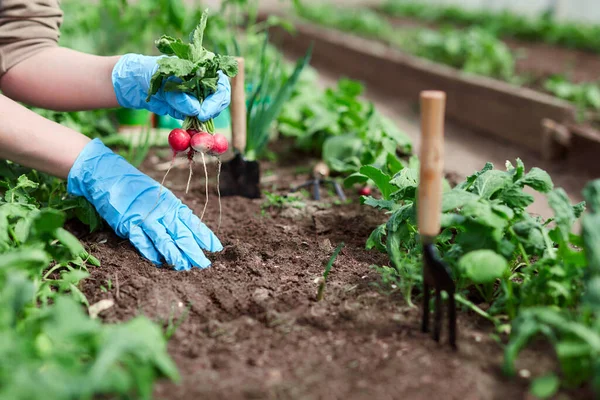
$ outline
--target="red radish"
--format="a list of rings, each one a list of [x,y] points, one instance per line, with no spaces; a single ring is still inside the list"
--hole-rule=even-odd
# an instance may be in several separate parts
[[[202,153],[206,153],[210,152],[213,147],[214,143],[214,136],[207,132],[200,132],[193,135],[191,139],[191,147],[196,151]]]
[[[216,156],[224,154],[227,150],[228,148],[228,142],[224,135],[220,134],[216,134],[212,137],[214,138],[214,142],[212,147],[209,153],[211,155]]]
[[[371,193],[371,188],[368,186],[364,186],[366,187],[362,187],[359,191],[359,195],[364,196],[369,196]]]
[[[176,128],[171,131],[168,137],[168,142],[171,148],[175,154],[186,151],[189,148],[191,139],[189,134],[184,129]]]

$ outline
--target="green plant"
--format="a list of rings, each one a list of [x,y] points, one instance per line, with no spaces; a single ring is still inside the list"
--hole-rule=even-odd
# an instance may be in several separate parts
[[[577,84],[570,81],[565,76],[552,76],[544,84],[545,89],[557,97],[574,103],[581,112],[587,109],[600,110],[600,84],[597,82],[581,83]]]
[[[0,284],[0,399],[89,399],[104,395],[113,398],[150,398],[154,381],[163,376],[178,380],[178,373],[166,350],[166,345],[159,329],[148,319],[139,317],[121,325],[106,325],[90,318],[82,309],[89,303],[80,289],[80,282],[89,275],[88,267],[100,265],[99,261],[87,252],[78,239],[62,227],[67,219],[75,216],[95,230],[99,225],[99,217],[86,201],[67,196],[64,182],[20,167],[4,160],[0,165]]]
[[[346,79],[338,81],[337,87],[327,89],[324,95],[314,90],[314,84],[303,84],[299,86],[295,95],[285,106],[278,120],[278,129],[282,135],[295,138],[295,146],[306,151],[313,151],[322,156],[333,171],[340,172],[355,172],[361,165],[373,163],[383,165],[390,155],[395,155],[397,151],[409,154],[412,148],[411,140],[388,119],[377,112],[373,104],[360,99],[364,86],[358,82]]]
[[[301,209],[305,207],[305,204],[302,200],[303,195],[295,193],[284,195],[263,191],[265,198],[261,206],[261,210],[276,209],[282,209],[287,207],[291,207]]]
[[[162,58],[157,61],[158,68],[152,77],[148,94],[148,100],[161,89],[167,91],[179,91],[192,94],[201,102],[208,96],[217,91],[218,71],[222,71],[227,77],[235,77],[238,72],[238,64],[234,57],[216,54],[207,50],[203,46],[203,39],[208,17],[208,9],[202,13],[200,24],[190,33],[190,43],[185,43],[178,39],[165,35],[161,36],[155,43],[160,52],[171,57]],[[214,133],[214,123],[212,119],[202,122],[195,117],[187,117],[183,124],[183,129],[194,129],[200,132]]]
[[[475,27],[466,29],[443,29],[439,31],[426,29],[416,30],[406,35],[408,37],[400,37],[400,47],[405,50],[415,55],[459,69],[469,73],[498,78],[508,81],[515,81],[515,58],[508,46],[492,34],[481,28]]]
[[[563,23],[554,21],[550,12],[535,18],[520,16],[508,11],[503,11],[499,13],[482,10],[468,10],[461,7],[425,4],[409,0],[388,0],[381,8],[383,12],[393,16],[416,18],[425,21],[447,24],[454,24],[460,27],[475,26],[483,28],[497,36],[508,37],[531,41],[540,41],[588,51],[600,52],[600,25],[588,25],[577,23]]]
[[[297,8],[297,13],[303,18],[327,26],[383,41],[409,53],[451,66],[473,74],[495,77],[510,81],[514,81],[514,57],[507,45],[487,30],[476,27],[465,29],[446,28],[440,31],[418,28],[395,28],[383,17],[368,9],[354,9],[324,4],[322,5],[302,5]]]
[[[345,244],[342,241],[336,248],[326,264],[324,272],[322,276],[319,280],[319,284],[317,293],[316,300],[319,301],[323,300],[327,279],[334,262]]]
[[[575,240],[579,246],[583,247],[583,253],[568,249],[566,254],[561,255],[564,259],[561,264],[571,263],[576,265],[581,269],[577,285],[576,301],[560,308],[536,306],[523,310],[514,322],[510,340],[505,350],[505,358],[504,371],[510,375],[515,373],[514,363],[520,351],[537,336],[544,336],[553,346],[560,365],[563,384],[568,387],[576,387],[590,380],[595,393],[600,393],[600,376],[598,367],[600,363],[600,327],[598,317],[600,309],[600,236],[600,180],[595,180],[586,186],[584,194],[589,210],[582,216],[582,237],[569,233],[569,237],[575,236]],[[567,208],[562,207],[556,221],[558,230],[562,224],[562,231],[558,239],[564,241],[567,235],[566,227],[573,216]]]
[[[298,60],[292,74],[283,78],[278,71],[281,67],[281,60],[275,63],[270,63],[266,56],[267,42],[268,38],[265,34],[265,42],[260,60],[259,83],[251,94],[247,114],[247,120],[248,138],[245,151],[246,157],[250,160],[255,160],[263,154],[271,134],[271,127],[292,95],[300,76],[310,59],[312,52],[311,47],[302,59]]]
[[[505,352],[505,372],[515,374],[514,363],[520,351],[536,336],[543,335],[554,345],[561,368],[562,386],[576,387],[591,379],[596,391],[600,391],[600,377],[597,373],[600,362],[600,326],[597,321],[600,304],[600,180],[589,183],[584,192],[589,211],[584,214],[585,203],[572,205],[564,190],[554,187],[549,175],[537,167],[527,172],[522,162],[518,159],[515,166],[508,162],[505,171],[495,169],[489,164],[454,187],[444,183],[442,207],[441,231],[437,238],[436,246],[453,271],[457,285],[456,299],[458,303],[492,322],[500,332],[511,332]],[[407,164],[397,165],[383,169],[368,165],[346,178],[346,185],[372,180],[379,190],[382,197],[362,196],[361,203],[386,211],[390,216],[388,221],[375,229],[367,240],[366,247],[387,252],[392,267],[374,267],[381,273],[383,284],[398,286],[410,305],[414,287],[419,283],[422,263],[416,219],[416,202],[418,186],[418,160],[414,158]],[[545,221],[528,213],[527,208],[533,201],[533,197],[525,191],[525,187],[545,194],[555,217]],[[555,377],[547,376],[534,381],[531,390],[538,395],[551,396],[558,388]],[[582,234],[578,235],[571,230],[581,215]]]
[[[473,300],[490,304],[488,313],[497,315],[506,314],[511,318],[515,317],[520,307],[539,305],[571,306],[577,302],[582,276],[582,256],[570,247],[579,240],[568,232],[583,209],[583,203],[572,207],[563,189],[554,189],[549,175],[536,167],[526,173],[522,162],[518,159],[516,167],[507,162],[507,171],[495,170],[491,164],[451,189],[446,182],[442,207],[442,230],[437,240],[437,245],[445,261],[449,263],[456,275],[459,289],[475,288],[477,295]],[[389,169],[389,173],[373,166],[363,166],[358,173],[350,175],[346,180],[347,185],[372,180],[383,195],[380,199],[364,195],[360,202],[391,213],[388,222],[374,230],[367,242],[367,247],[387,252],[393,265],[409,285],[403,291],[408,298],[416,280],[413,265],[421,263],[415,209],[416,192],[418,187],[418,162],[414,157],[409,164]],[[533,202],[533,196],[523,191],[525,186],[542,193],[547,193],[549,203],[556,213],[554,229],[549,227],[548,223],[528,214],[525,208]]]

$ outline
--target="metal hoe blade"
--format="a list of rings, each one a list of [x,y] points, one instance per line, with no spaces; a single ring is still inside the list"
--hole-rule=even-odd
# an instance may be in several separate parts
[[[258,162],[246,160],[242,153],[246,149],[247,131],[247,114],[245,96],[245,62],[244,58],[238,57],[238,73],[236,77],[232,78],[231,87],[231,126],[233,157],[221,165],[221,175],[219,181],[219,189],[222,196],[241,196],[251,198],[259,198],[261,194],[259,185],[260,181],[260,167]]]
[[[423,245],[424,266],[423,271],[423,303],[422,332],[429,332],[429,313],[430,291],[433,287],[435,291],[435,305],[434,316],[433,339],[439,342],[440,338],[443,315],[442,300],[442,291],[446,292],[448,296],[448,326],[449,344],[456,349],[456,310],[454,294],[455,294],[455,284],[452,279],[450,269],[443,261],[438,258],[433,244],[429,243]]]
[[[258,162],[245,160],[241,154],[237,152],[234,158],[229,161],[223,163],[221,167],[221,174],[219,182],[219,188],[222,196],[240,196],[250,198],[259,198],[261,195],[259,186],[260,180],[260,167]]]

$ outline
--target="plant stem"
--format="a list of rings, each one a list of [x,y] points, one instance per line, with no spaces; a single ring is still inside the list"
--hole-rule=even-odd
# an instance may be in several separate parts
[[[474,312],[488,320],[496,325],[498,324],[498,320],[492,316],[488,313],[484,311],[473,303],[465,298],[461,295],[457,293],[455,293],[455,300],[459,303],[465,306]]]
[[[332,266],[335,261],[341,250],[345,245],[344,241],[337,246],[329,260],[325,268],[322,278],[321,282],[320,282],[317,294],[317,301],[321,301],[324,296],[324,292],[327,278]]]
[[[520,253],[527,266],[530,266],[530,261],[526,252],[522,244],[519,240],[517,236],[512,227],[509,227],[508,229],[512,236],[516,239],[519,250]]]

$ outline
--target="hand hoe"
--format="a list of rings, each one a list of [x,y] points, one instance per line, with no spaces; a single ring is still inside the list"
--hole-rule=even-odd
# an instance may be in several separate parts
[[[232,78],[231,87],[231,126],[232,136],[233,158],[223,163],[221,173],[219,188],[222,196],[241,196],[251,198],[259,198],[261,194],[259,186],[260,180],[260,168],[257,161],[247,161],[243,155],[246,145],[247,122],[246,115],[244,59],[238,58],[239,71],[237,76]]]

